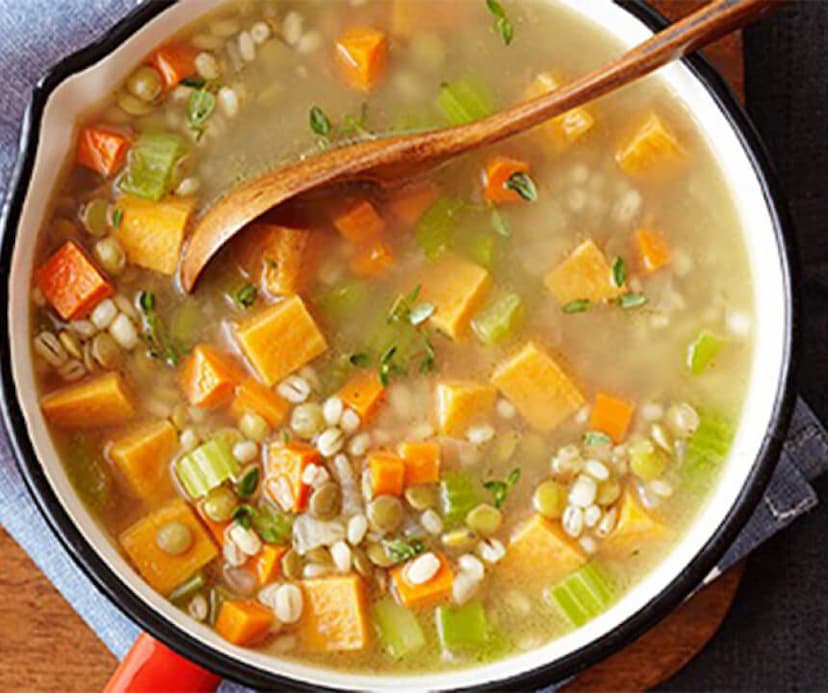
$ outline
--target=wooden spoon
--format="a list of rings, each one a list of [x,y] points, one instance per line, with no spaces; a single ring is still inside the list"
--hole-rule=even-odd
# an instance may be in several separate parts
[[[190,293],[204,267],[229,240],[251,221],[271,208],[299,195],[324,186],[368,184],[382,188],[396,187],[406,180],[463,153],[500,141],[608,93],[749,23],[782,4],[781,0],[715,0],[682,20],[668,27],[599,69],[550,93],[469,124],[421,133],[378,138],[344,146],[276,168],[235,188],[205,213],[190,236],[180,267],[180,283]]]

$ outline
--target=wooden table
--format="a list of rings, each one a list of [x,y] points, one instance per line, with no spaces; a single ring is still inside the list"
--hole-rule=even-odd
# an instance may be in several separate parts
[[[90,691],[102,689],[117,661],[7,533],[0,528],[0,691]],[[638,641],[623,651],[584,673],[567,688],[571,690],[644,689],[663,681],[684,666],[714,634],[729,608],[741,578],[742,566],[738,566],[699,594]],[[733,34],[708,49],[708,55],[740,96],[744,91],[741,37]],[[654,5],[673,20],[702,4],[701,0],[654,0]]]

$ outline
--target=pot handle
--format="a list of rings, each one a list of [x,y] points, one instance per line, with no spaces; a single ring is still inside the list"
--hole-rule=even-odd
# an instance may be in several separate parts
[[[192,693],[212,693],[219,685],[221,678],[176,653],[146,633],[141,633],[113,674],[104,690],[104,693],[154,693],[158,691],[172,691]]]

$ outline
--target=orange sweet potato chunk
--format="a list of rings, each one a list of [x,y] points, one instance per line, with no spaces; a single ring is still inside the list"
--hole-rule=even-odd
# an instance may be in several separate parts
[[[348,82],[354,87],[364,91],[370,91],[383,77],[386,70],[388,54],[388,41],[384,32],[371,27],[357,27],[348,30],[338,38],[336,45],[336,56],[342,72]]]
[[[114,288],[75,242],[68,239],[37,271],[35,276],[37,284],[47,300],[64,320],[73,320],[87,316],[97,304],[114,293]]]
[[[252,599],[247,601],[225,601],[222,605],[215,624],[216,631],[226,640],[236,645],[247,645],[265,636],[273,623],[275,618],[273,611],[269,608]]]
[[[406,575],[407,563],[393,568],[390,572],[392,588],[398,602],[405,606],[412,608],[426,608],[451,598],[454,575],[446,556],[438,552],[436,554],[440,562],[440,567],[432,579],[422,584],[415,585],[407,580]]]
[[[362,578],[357,575],[352,574],[339,577],[331,577],[304,580],[300,582],[305,602],[303,615],[297,626],[297,633],[301,648],[307,651],[318,652],[332,652],[362,650],[367,646],[369,637],[365,590]]]
[[[278,546],[267,544],[261,550],[253,559],[253,565],[257,578],[257,582],[260,587],[272,582],[281,576],[281,559],[288,550],[288,546]]]
[[[309,276],[311,231],[305,228],[260,222],[256,222],[245,229],[243,241],[235,246],[239,251],[239,263],[254,283],[258,283],[270,296],[285,296],[300,292],[306,286]]]
[[[237,384],[243,380],[245,376],[241,368],[231,357],[206,344],[202,344],[195,347],[183,365],[179,374],[179,382],[191,404],[205,409],[215,409],[227,405],[233,397]]]
[[[435,262],[431,263],[419,282],[421,288],[419,300],[434,305],[435,311],[429,320],[438,329],[456,341],[462,339],[467,332],[471,317],[482,301],[491,283],[491,277],[485,269],[459,256],[448,255]]]
[[[236,338],[243,352],[265,385],[271,386],[323,353],[327,347],[326,340],[300,297],[294,295],[268,307],[240,323],[235,330]]]
[[[578,107],[552,119],[537,128],[537,132],[543,137],[544,141],[552,147],[553,151],[560,151],[573,144],[586,135],[595,126],[595,118],[589,110],[583,107]],[[548,72],[541,72],[533,81],[526,90],[525,95],[527,99],[533,99],[545,95],[561,86],[561,82]]]
[[[245,413],[250,412],[260,415],[273,427],[277,427],[284,419],[290,406],[288,402],[281,397],[277,393],[261,384],[254,377],[248,377],[236,387],[235,395],[230,408],[231,414],[239,420]]]
[[[441,449],[439,444],[432,442],[403,442],[400,447],[400,453],[405,466],[404,484],[406,486],[435,483],[439,481],[440,473]]]
[[[271,443],[268,449],[266,464],[266,492],[285,510],[298,512],[306,509],[311,487],[301,480],[305,469],[308,465],[317,463],[320,458],[319,452],[315,447],[303,442],[294,441],[286,444],[279,442]]]
[[[144,424],[132,431],[115,439],[108,448],[108,455],[122,473],[133,494],[144,500],[164,498],[170,495],[173,490],[169,474],[169,464],[179,448],[179,441],[176,429],[168,420],[164,419]]]
[[[668,528],[650,512],[642,506],[634,491],[628,488],[624,493],[620,502],[618,518],[615,528],[602,544],[601,549],[602,553],[618,557],[628,557],[641,548],[653,542],[664,538],[668,532]]]
[[[374,496],[384,495],[401,496],[404,484],[405,467],[402,459],[393,453],[386,451],[375,451],[369,454],[367,462],[371,483],[371,489]]]
[[[334,213],[332,220],[334,226],[344,239],[355,244],[366,244],[374,242],[382,236],[386,228],[385,222],[372,203],[366,200],[358,200],[348,204]]]
[[[375,368],[370,370],[361,370],[352,375],[341,388],[338,395],[346,406],[354,410],[360,417],[363,426],[369,424],[384,400],[385,389]]]
[[[679,142],[655,113],[649,113],[630,140],[620,148],[616,154],[616,160],[620,168],[629,176],[649,180],[664,180],[670,178],[679,171],[687,156],[686,152]]]
[[[92,377],[48,393],[40,401],[45,416],[53,424],[62,428],[70,428],[83,429],[124,424],[133,419],[136,413],[135,404],[120,374],[116,372],[111,372]]]
[[[612,269],[605,255],[592,240],[588,239],[575,248],[569,256],[549,273],[545,279],[545,285],[562,305],[578,300],[586,300],[594,302],[614,299],[626,292],[625,286],[615,286],[612,277]]]
[[[431,180],[406,186],[395,193],[388,202],[388,207],[395,218],[406,228],[413,228],[425,212],[437,199],[440,193],[440,188]]]

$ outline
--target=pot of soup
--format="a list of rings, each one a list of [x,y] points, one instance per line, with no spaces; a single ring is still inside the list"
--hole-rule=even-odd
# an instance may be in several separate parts
[[[472,154],[385,195],[352,188],[277,209],[254,222],[211,264],[190,296],[180,290],[175,274],[189,228],[204,210],[241,180],[284,162],[360,138],[467,122],[549,90],[646,38],[662,21],[643,4],[552,0],[499,4],[467,0],[239,1],[198,3],[146,2],[97,43],[57,65],[35,90],[4,228],[4,413],[21,469],[42,511],[70,554],[117,606],[167,646],[219,674],[262,688],[431,689],[530,687],[570,675],[639,635],[696,588],[748,518],[775,463],[789,411],[794,315],[787,216],[764,151],[748,120],[713,70],[697,56],[500,145]]]

